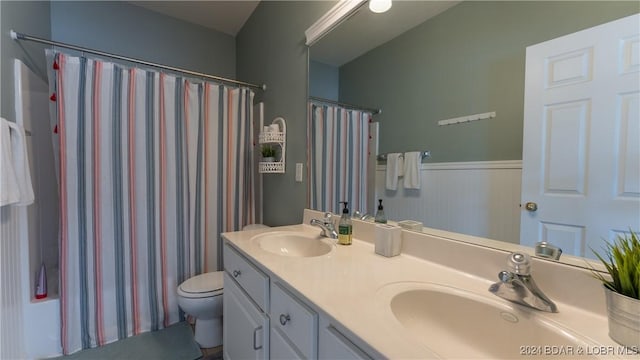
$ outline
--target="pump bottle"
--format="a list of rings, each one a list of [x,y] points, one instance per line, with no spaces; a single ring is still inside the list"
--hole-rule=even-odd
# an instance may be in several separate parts
[[[380,199],[379,198],[379,203],[375,217],[375,222],[378,223],[387,223],[387,219],[384,212],[382,202],[384,200]]]
[[[341,245],[352,245],[352,222],[349,215],[348,202],[341,202],[343,205],[342,215],[339,222],[338,231],[338,243]]]

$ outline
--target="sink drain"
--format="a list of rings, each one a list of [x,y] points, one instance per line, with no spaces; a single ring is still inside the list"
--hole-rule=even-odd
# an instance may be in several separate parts
[[[519,320],[517,316],[511,313],[507,312],[501,312],[500,315],[504,320],[513,323],[517,323]]]

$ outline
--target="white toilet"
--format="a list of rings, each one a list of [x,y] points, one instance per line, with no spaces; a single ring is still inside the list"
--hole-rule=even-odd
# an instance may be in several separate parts
[[[178,298],[178,304],[183,311],[196,319],[195,332],[195,339],[201,348],[209,348],[222,345],[222,335],[223,331],[222,326],[223,304],[223,271],[219,271],[201,274],[193,277],[180,284],[177,290]]]
[[[196,319],[195,334],[195,339],[201,348],[208,348],[220,346],[223,342],[222,336],[223,332],[222,326],[223,304],[223,271],[211,272],[198,275],[184,281],[177,289],[179,307],[186,313]],[[267,228],[270,226],[259,224],[250,224],[243,227],[243,230],[253,230]]]

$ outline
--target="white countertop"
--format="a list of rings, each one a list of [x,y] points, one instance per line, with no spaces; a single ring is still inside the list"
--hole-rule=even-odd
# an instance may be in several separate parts
[[[495,281],[445,266],[441,264],[405,254],[389,258],[375,254],[373,244],[355,238],[351,246],[334,245],[330,253],[322,256],[305,258],[286,257],[263,251],[253,239],[255,235],[269,231],[300,231],[320,234],[319,228],[303,224],[266,229],[228,233],[222,234],[236,249],[293,288],[310,303],[356,335],[385,357],[396,359],[403,358],[439,358],[422,341],[407,331],[393,315],[389,306],[389,289],[395,286],[410,286],[413,281],[418,286],[425,283],[433,283],[464,290],[485,298],[502,303],[512,311],[527,316],[538,316],[551,323],[562,326],[578,334],[580,339],[585,342],[588,351],[597,345],[618,347],[608,336],[606,316],[581,309],[553,298],[561,312],[554,314],[525,310],[520,306],[501,299],[488,292],[489,286]],[[461,339],[452,339],[451,347],[455,345]],[[470,322],[469,326],[483,326]],[[503,264],[491,265],[498,269]],[[497,270],[488,271],[497,275]]]

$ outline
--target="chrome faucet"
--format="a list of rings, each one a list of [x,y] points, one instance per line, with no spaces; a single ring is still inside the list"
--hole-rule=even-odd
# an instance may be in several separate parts
[[[352,217],[352,218],[364,221],[367,221],[368,219],[372,219],[375,217],[366,213],[363,213],[357,210],[353,212]]]
[[[507,300],[539,310],[549,312],[557,312],[557,307],[536,285],[530,273],[531,267],[530,257],[522,253],[512,253],[507,260],[507,271],[501,271],[498,275],[500,281],[491,285],[489,291],[498,296]]]
[[[323,219],[310,219],[310,225],[319,227],[322,229],[321,236],[327,237],[333,239],[338,239],[338,234],[336,231],[332,218],[333,215],[329,212],[325,213],[325,214]]]
[[[555,260],[559,260],[562,253],[562,249],[546,241],[536,242],[535,249],[535,255],[541,257],[547,258]]]

